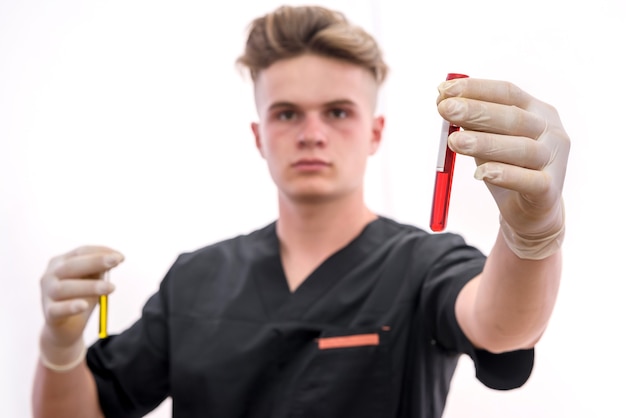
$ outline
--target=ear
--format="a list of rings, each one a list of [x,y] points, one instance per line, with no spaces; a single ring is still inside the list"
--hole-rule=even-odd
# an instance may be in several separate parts
[[[263,151],[260,134],[259,125],[258,123],[254,122],[252,122],[250,126],[252,131],[255,138],[255,144],[257,149],[262,157],[265,158]]]
[[[370,155],[374,155],[377,151],[380,145],[382,139],[382,135],[385,124],[385,120],[384,116],[378,116],[373,119],[372,124],[372,134],[370,146]]]

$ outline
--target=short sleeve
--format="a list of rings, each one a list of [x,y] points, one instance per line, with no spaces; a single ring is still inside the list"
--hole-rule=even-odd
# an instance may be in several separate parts
[[[163,303],[162,289],[148,300],[143,309],[141,318],[121,334],[97,341],[89,349],[87,355],[87,363],[95,378],[101,409],[106,417],[125,418],[141,417],[157,407],[167,396],[169,392],[168,360],[167,351],[167,327],[164,303]]]
[[[455,313],[455,302],[462,288],[482,271],[486,257],[475,248],[467,245],[461,237],[454,234],[436,234],[435,248],[441,255],[434,264],[432,272],[425,282],[425,302],[435,321],[433,325],[433,338],[442,349],[455,353],[466,354],[474,361],[477,379],[489,388],[501,390],[510,390],[521,386],[529,379],[534,363],[534,349],[520,350],[497,354],[475,348],[460,328]]]

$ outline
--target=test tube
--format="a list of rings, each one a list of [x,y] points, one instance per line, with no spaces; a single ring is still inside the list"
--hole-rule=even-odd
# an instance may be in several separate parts
[[[100,295],[99,298],[99,338],[101,339],[106,338],[108,334],[107,330],[108,312],[108,295]],[[108,269],[104,274],[104,281],[110,281],[109,276],[110,272]]]
[[[439,153],[438,157],[431,213],[430,227],[433,232],[440,232],[445,229],[447,222],[451,191],[454,168],[456,153],[451,150],[447,144],[448,136],[452,133],[460,130],[460,127],[449,123],[445,119],[442,124]],[[467,75],[458,73],[449,73],[446,78],[446,81],[458,78],[467,78]]]

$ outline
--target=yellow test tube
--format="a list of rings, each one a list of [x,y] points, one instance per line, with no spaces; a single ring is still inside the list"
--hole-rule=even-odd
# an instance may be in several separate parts
[[[108,334],[107,330],[108,310],[108,295],[99,295],[99,304],[100,308],[99,313],[99,338],[101,339],[106,338]],[[109,282],[109,271],[104,272],[104,280]]]

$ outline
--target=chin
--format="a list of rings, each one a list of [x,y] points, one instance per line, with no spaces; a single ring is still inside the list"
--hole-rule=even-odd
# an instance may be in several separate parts
[[[339,184],[335,181],[328,181],[328,179],[314,178],[299,179],[282,183],[276,183],[278,187],[281,199],[295,203],[311,204],[320,203],[326,203],[347,198],[359,192],[360,188],[358,184],[351,185]]]
[[[289,201],[296,203],[311,204],[328,202],[336,199],[339,195],[336,191],[320,188],[299,188],[301,189],[293,190],[295,189],[281,191],[281,196]]]

